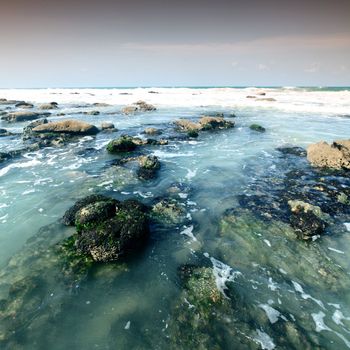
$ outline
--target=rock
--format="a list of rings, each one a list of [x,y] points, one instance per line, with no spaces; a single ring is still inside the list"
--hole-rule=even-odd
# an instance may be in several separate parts
[[[89,115],[95,115],[93,116],[98,115],[101,113],[98,111],[95,110],[91,111],[85,112],[82,114]]]
[[[151,128],[146,128],[144,131],[145,134],[150,135],[158,135],[162,134],[162,131],[158,129],[150,127]]]
[[[118,203],[114,212],[105,206],[94,204],[86,208],[82,208],[77,215],[85,210],[89,218],[98,217],[102,207],[105,217],[101,220],[97,221],[90,221],[86,224],[82,225],[77,225],[78,234],[75,244],[79,253],[86,255],[91,256],[94,261],[103,262],[115,261],[126,255],[130,251],[134,250],[142,246],[148,235],[149,230],[146,209],[141,203],[131,200],[127,200],[122,203]],[[93,212],[95,208],[98,212]]]
[[[147,179],[151,179],[155,177],[157,172],[160,168],[160,163],[158,159],[158,157],[149,155],[150,156],[142,156],[138,158],[139,166],[139,168],[137,172],[138,177],[147,180]]]
[[[265,132],[266,130],[265,128],[257,124],[251,124],[249,128],[254,131],[261,132]]]
[[[265,92],[257,92],[256,95],[263,96],[267,95],[266,94]]]
[[[33,122],[30,123],[30,124],[23,128],[23,133],[22,137],[24,141],[25,140],[31,138],[33,135],[33,129],[38,126],[43,124],[47,124],[48,122],[48,120],[46,119],[40,119],[42,120],[37,120]]]
[[[345,169],[350,170],[350,140],[339,140],[334,142],[330,145],[324,141],[314,144],[310,145],[307,149],[307,158],[312,165],[318,167],[323,167],[337,169]]]
[[[148,111],[152,111],[156,110],[156,107],[151,104],[146,103],[145,101],[140,100],[136,102],[135,105],[137,105],[140,111],[144,112]]]
[[[24,101],[12,100],[8,100],[3,98],[1,99],[0,100],[0,105],[15,105],[19,103],[25,103]]]
[[[63,121],[54,122],[46,123],[35,127],[31,130],[35,133],[58,133],[58,134],[62,133],[72,135],[96,135],[99,131],[97,127],[93,125],[77,120],[65,120]]]
[[[58,103],[54,102],[52,102],[48,103],[39,105],[39,107],[38,108],[42,110],[46,110],[57,109],[58,107]]]
[[[127,106],[123,108],[121,112],[124,114],[128,115],[130,114],[134,114],[137,110],[138,112],[138,107],[136,106]]]
[[[105,103],[93,103],[93,106],[98,107],[109,107],[112,105]]]
[[[306,151],[305,149],[301,147],[289,146],[282,146],[275,149],[277,150],[283,154],[287,155],[293,155],[301,157],[306,157]]]
[[[259,101],[274,102],[277,100],[273,98],[259,98],[255,100]]]
[[[2,129],[1,127],[0,132],[0,137],[12,136],[13,134],[5,129]]]
[[[101,130],[106,130],[117,131],[117,129],[115,127],[113,123],[108,122],[104,122],[102,123],[101,124]]]
[[[78,230],[82,229],[88,225],[92,224],[95,225],[108,219],[112,217],[116,214],[116,209],[117,201],[107,199],[103,201],[98,201],[87,205],[80,209],[75,215],[75,224]]]
[[[77,201],[70,209],[66,211],[62,219],[63,223],[68,226],[71,226],[75,224],[76,220],[76,215],[78,211],[87,206],[98,202],[105,202],[110,200],[109,198],[101,195],[95,195],[95,194],[86,197]]]
[[[305,240],[310,240],[321,235],[324,231],[328,223],[324,220],[328,217],[321,211],[320,207],[311,205],[311,204],[296,200],[289,200],[288,203],[292,214],[290,218],[291,227],[292,226],[296,232],[299,238]]]
[[[199,134],[196,130],[189,130],[187,133],[187,135],[191,138],[196,138],[200,135]]]
[[[24,102],[20,102],[16,104],[15,107],[20,108],[24,108],[28,109],[27,108],[29,109],[34,107],[34,105],[30,103]]]
[[[127,152],[131,152],[135,150],[138,146],[134,141],[134,138],[131,137],[127,135],[123,135],[123,136],[109,142],[106,148],[108,152],[113,153]]]
[[[155,91],[151,91],[153,90],[147,92],[150,94],[159,94],[159,92]]]
[[[174,225],[179,224],[184,221],[186,216],[186,212],[184,208],[175,199],[165,198],[156,203],[152,208],[152,216],[155,220],[167,225]]]
[[[122,109],[122,113],[125,114],[133,114],[136,112],[145,112],[152,111],[156,110],[156,107],[152,105],[140,100],[133,104],[125,107]]]
[[[246,98],[253,99],[257,98],[255,97],[257,96],[249,95],[247,96],[246,97]]]
[[[183,131],[189,132],[190,131],[197,131],[195,132],[207,130],[225,129],[229,128],[234,127],[234,122],[225,120],[223,117],[214,117],[204,116],[202,117],[201,117],[198,123],[193,122],[185,119],[181,119],[174,122],[180,130]]]
[[[42,113],[30,112],[26,112],[22,111],[24,112],[13,112],[9,113],[1,118],[3,120],[7,121],[8,123],[21,122],[35,120],[43,117],[47,117],[51,114],[49,113]]]

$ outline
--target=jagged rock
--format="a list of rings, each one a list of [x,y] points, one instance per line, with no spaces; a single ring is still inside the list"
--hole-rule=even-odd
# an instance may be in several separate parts
[[[61,133],[73,135],[96,135],[99,131],[97,127],[93,125],[81,121],[75,120],[65,120],[63,121],[54,122],[46,123],[35,127],[31,130],[35,133],[56,133],[60,134]]]
[[[324,141],[314,144],[310,145],[307,149],[307,158],[312,165],[318,167],[322,167],[338,169],[345,169],[350,170],[350,140],[339,140],[334,142],[330,145]]]

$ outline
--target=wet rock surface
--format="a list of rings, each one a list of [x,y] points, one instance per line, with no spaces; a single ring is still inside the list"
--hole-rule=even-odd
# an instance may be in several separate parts
[[[9,123],[22,122],[35,120],[40,118],[47,117],[51,114],[50,113],[46,113],[28,112],[21,111],[19,112],[11,112],[1,117],[1,119]]]
[[[223,117],[217,117],[203,116],[196,122],[184,119],[175,120],[175,124],[181,131],[192,132],[204,131],[220,129],[226,129],[234,127],[234,122],[225,120]]]

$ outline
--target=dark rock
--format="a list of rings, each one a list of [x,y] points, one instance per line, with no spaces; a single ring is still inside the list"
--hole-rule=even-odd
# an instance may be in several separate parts
[[[195,132],[207,130],[225,129],[234,127],[234,122],[225,120],[224,118],[220,117],[211,117],[203,116],[205,117],[201,117],[198,123],[190,121],[191,120],[182,119],[175,121],[175,125],[181,130],[179,131],[187,131],[185,132],[193,131],[197,131]]]
[[[142,246],[146,239],[149,231],[147,215],[145,214],[146,209],[142,204],[136,201],[129,200],[118,204],[115,215],[101,222],[96,223],[92,223],[78,227],[79,231],[76,243],[77,250],[82,254],[88,255],[92,257],[94,261],[103,262],[115,261],[126,255],[130,251],[134,250]]]
[[[24,108],[28,109],[27,108],[29,109],[34,107],[34,105],[30,103],[24,102],[20,102],[16,104],[15,107],[20,108]]]
[[[265,132],[266,130],[265,128],[257,124],[251,124],[249,128],[254,131],[261,132]]]
[[[133,138],[127,135],[123,135],[123,136],[109,142],[106,148],[108,152],[113,153],[128,152],[132,152],[139,146],[135,143]]]
[[[70,226],[74,225],[76,220],[76,215],[78,211],[87,206],[98,202],[108,202],[110,199],[107,197],[100,195],[91,195],[77,201],[69,210],[67,210],[62,219],[64,224]]]
[[[83,114],[87,115],[91,115],[95,116],[100,114],[100,112],[95,110],[91,111],[85,112]]]
[[[191,138],[196,138],[200,135],[199,134],[196,130],[189,130],[187,133],[187,135]]]
[[[139,164],[139,168],[137,172],[138,177],[146,180],[151,179],[155,177],[157,172],[160,168],[160,163],[157,157],[155,156],[140,156],[138,160]]]
[[[305,149],[301,147],[291,146],[282,146],[275,149],[285,155],[292,155],[300,157],[306,157],[306,151]]]

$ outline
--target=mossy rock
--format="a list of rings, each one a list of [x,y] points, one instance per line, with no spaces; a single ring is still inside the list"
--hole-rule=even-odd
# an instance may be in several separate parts
[[[132,137],[125,135],[109,142],[106,148],[108,152],[113,153],[133,152],[138,146],[134,141]]]
[[[251,124],[249,128],[254,131],[261,132],[265,132],[266,130],[265,128],[257,124]]]

